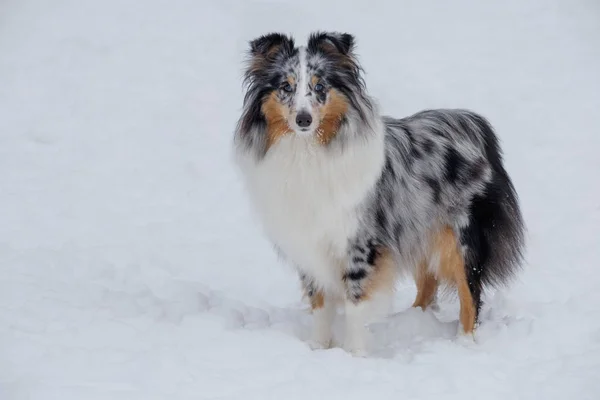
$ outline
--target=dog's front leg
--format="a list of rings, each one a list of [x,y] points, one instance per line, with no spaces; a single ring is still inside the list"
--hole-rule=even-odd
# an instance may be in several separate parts
[[[343,276],[346,292],[345,310],[346,314],[346,334],[344,348],[349,352],[357,356],[366,356],[369,348],[369,332],[367,326],[376,316],[381,301],[389,305],[390,295],[394,286],[396,270],[391,252],[372,238],[363,238],[353,242],[349,250],[347,264]]]
[[[333,298],[324,291],[316,286],[313,279],[303,274],[300,275],[306,296],[309,298],[313,319],[312,335],[309,344],[312,349],[326,349],[331,347],[333,342],[333,334],[332,327],[335,315],[335,302]]]

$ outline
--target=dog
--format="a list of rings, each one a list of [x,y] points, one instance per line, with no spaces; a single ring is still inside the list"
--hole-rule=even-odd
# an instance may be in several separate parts
[[[251,40],[244,80],[246,90],[241,115],[236,125],[233,143],[234,158],[250,202],[268,239],[279,254],[296,268],[303,288],[310,301],[314,323],[310,344],[313,349],[330,348],[333,342],[332,324],[338,302],[343,302],[345,313],[345,332],[344,349],[354,355],[365,356],[369,350],[368,327],[377,299],[390,299],[399,273],[404,272],[415,278],[417,293],[413,306],[425,309],[433,304],[440,283],[456,288],[460,302],[459,331],[472,336],[478,322],[483,288],[505,284],[521,269],[524,249],[524,224],[516,191],[504,167],[498,138],[489,122],[479,114],[465,109],[445,109],[425,110],[401,119],[381,115],[375,101],[369,96],[355,49],[355,37],[347,32],[312,32],[305,46],[296,46],[293,37],[279,33],[270,33]]]

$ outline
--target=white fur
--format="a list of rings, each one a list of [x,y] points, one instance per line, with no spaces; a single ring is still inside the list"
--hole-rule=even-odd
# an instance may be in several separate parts
[[[368,327],[370,324],[381,320],[392,311],[393,300],[392,291],[382,290],[370,294],[367,299],[362,299],[358,304],[346,299],[345,303],[346,323],[344,347],[346,351],[356,356],[366,356],[369,352],[370,348],[371,333]]]
[[[359,225],[358,217],[361,205],[373,188],[381,173],[384,161],[383,130],[367,139],[349,141],[342,152],[327,148],[316,142],[314,137],[301,136],[293,133],[280,138],[268,151],[264,158],[258,161],[245,152],[238,153],[241,169],[244,173],[251,202],[270,240],[277,245],[295,266],[315,279],[315,284],[325,291],[338,295],[343,294],[342,269],[347,261],[348,239],[354,235]]]
[[[297,135],[304,136],[313,136],[316,126],[318,126],[314,108],[311,99],[309,87],[310,75],[309,77],[306,55],[306,47],[299,47],[299,64],[300,68],[297,76],[296,91],[294,98],[294,104],[293,111],[290,118],[288,120],[288,124],[295,130]],[[313,123],[309,127],[302,129],[296,124],[296,116],[301,112],[308,112],[313,119]]]
[[[309,78],[307,69],[306,52],[306,48],[302,46],[299,50],[299,61],[300,69],[299,73],[297,77],[297,82],[295,100],[296,110],[301,111],[299,110],[311,111],[310,102],[308,98],[308,90]]]
[[[346,313],[346,323],[344,349],[353,355],[361,357],[366,355],[370,336],[367,326],[371,319],[371,315],[370,315],[372,307],[369,300],[354,303],[347,300],[345,309]]]
[[[323,307],[313,310],[313,319],[314,323],[312,337],[310,341],[310,345],[312,349],[325,349],[331,347],[333,343],[332,342],[333,336],[332,327],[336,310],[336,302],[331,298],[327,298],[324,303]]]

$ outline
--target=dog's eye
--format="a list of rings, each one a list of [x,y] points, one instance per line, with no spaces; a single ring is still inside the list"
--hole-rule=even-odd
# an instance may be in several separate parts
[[[314,86],[314,90],[317,92],[322,92],[324,90],[324,86],[321,84],[319,83]]]
[[[292,86],[288,83],[285,83],[282,87],[282,89],[286,92],[292,92],[293,90]]]

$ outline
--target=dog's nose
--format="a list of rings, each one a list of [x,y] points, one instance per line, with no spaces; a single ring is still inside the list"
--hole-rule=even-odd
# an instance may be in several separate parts
[[[310,114],[306,112],[302,112],[298,114],[296,118],[296,122],[299,127],[305,128],[310,126],[312,122],[312,118]]]

